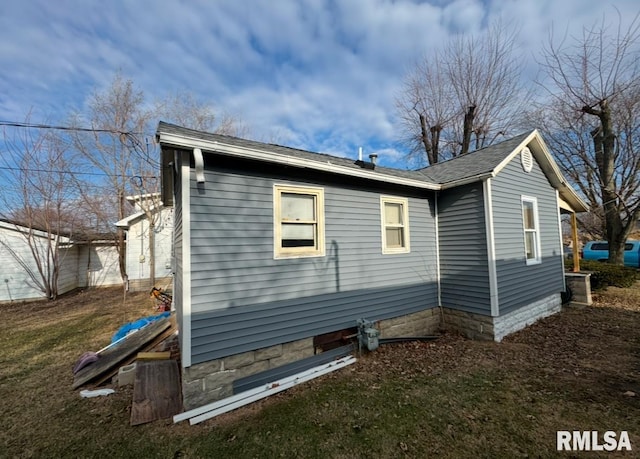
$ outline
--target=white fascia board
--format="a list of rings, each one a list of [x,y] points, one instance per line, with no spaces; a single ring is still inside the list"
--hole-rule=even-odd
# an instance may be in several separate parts
[[[160,197],[160,193],[156,192],[152,192],[154,193],[149,193],[134,195],[126,196],[125,199],[130,202],[132,203],[143,200],[149,198],[155,199]]]
[[[580,198],[572,187],[568,183],[562,174],[538,130],[536,129],[519,144],[493,171],[493,176],[497,175],[514,157],[518,155],[525,146],[535,140],[536,148],[531,149],[533,155],[550,182],[559,192],[564,201],[568,202],[575,212],[585,212],[589,210],[588,205]]]
[[[29,233],[30,229],[27,227],[22,225],[6,222],[0,222],[0,228],[3,228],[20,233],[25,234]],[[35,229],[31,229],[34,236],[40,237],[44,239],[55,238],[57,234],[53,233],[49,234],[47,232]],[[63,236],[58,236],[59,243],[63,244],[73,244],[73,241],[69,237]]]
[[[503,169],[512,161],[514,157],[518,155],[524,147],[528,145],[536,136],[539,137],[537,130],[534,130],[515,148],[513,150],[499,165],[494,168],[493,175],[496,175]],[[534,150],[533,154],[539,160]]]
[[[141,218],[145,216],[144,212],[141,211],[124,218],[115,223],[115,226],[120,228],[127,229],[134,223]]]
[[[371,180],[431,190],[440,190],[440,185],[424,181],[393,176],[373,171],[354,169],[334,164],[329,161],[325,163],[318,161],[313,161],[301,158],[296,158],[280,154],[226,144],[215,141],[209,141],[201,139],[189,138],[172,134],[161,133],[159,137],[160,143],[168,144],[175,147],[191,150],[197,148],[211,152],[217,152],[231,156],[297,167],[317,170]]]

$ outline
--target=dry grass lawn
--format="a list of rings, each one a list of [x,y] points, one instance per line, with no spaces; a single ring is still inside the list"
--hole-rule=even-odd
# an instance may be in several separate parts
[[[640,283],[629,289],[612,288],[596,295],[593,307],[566,310],[509,337],[501,344],[470,341],[456,335],[446,335],[436,342],[387,345],[359,359],[356,364],[273,397],[196,426],[164,420],[136,427],[129,427],[131,388],[107,397],[83,399],[71,387],[71,367],[81,353],[105,346],[121,324],[155,312],[146,292],[129,296],[125,302],[119,289],[93,290],[67,296],[54,302],[0,305],[5,330],[0,336],[0,457],[185,457],[302,457],[306,458],[401,457],[556,457],[556,430],[628,431],[634,451],[630,453],[599,453],[603,457],[637,457],[636,449],[640,449]],[[583,453],[585,457],[599,457],[597,453]]]

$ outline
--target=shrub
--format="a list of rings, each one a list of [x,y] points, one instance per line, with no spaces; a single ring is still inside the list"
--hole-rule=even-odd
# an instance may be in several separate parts
[[[580,260],[580,267],[581,271],[591,272],[591,286],[592,290],[605,289],[609,286],[625,288],[632,286],[636,279],[640,279],[640,271],[634,268],[611,264],[593,260]],[[573,266],[573,260],[565,260],[565,268],[570,271]]]

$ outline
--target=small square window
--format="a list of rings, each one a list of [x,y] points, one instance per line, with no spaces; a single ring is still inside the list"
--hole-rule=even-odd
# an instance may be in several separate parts
[[[382,196],[381,201],[382,246],[382,253],[386,254],[401,253],[406,253],[410,252],[409,237],[408,199],[401,198]]]
[[[274,258],[282,258],[316,256],[324,256],[324,209],[323,190],[319,188],[313,188],[275,185],[274,190]]]

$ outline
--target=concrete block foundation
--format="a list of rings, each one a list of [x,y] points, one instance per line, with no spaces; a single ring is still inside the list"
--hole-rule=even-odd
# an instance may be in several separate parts
[[[578,305],[591,305],[592,303],[590,280],[591,273],[565,273],[565,282],[567,287],[571,292],[571,303],[574,303]]]

